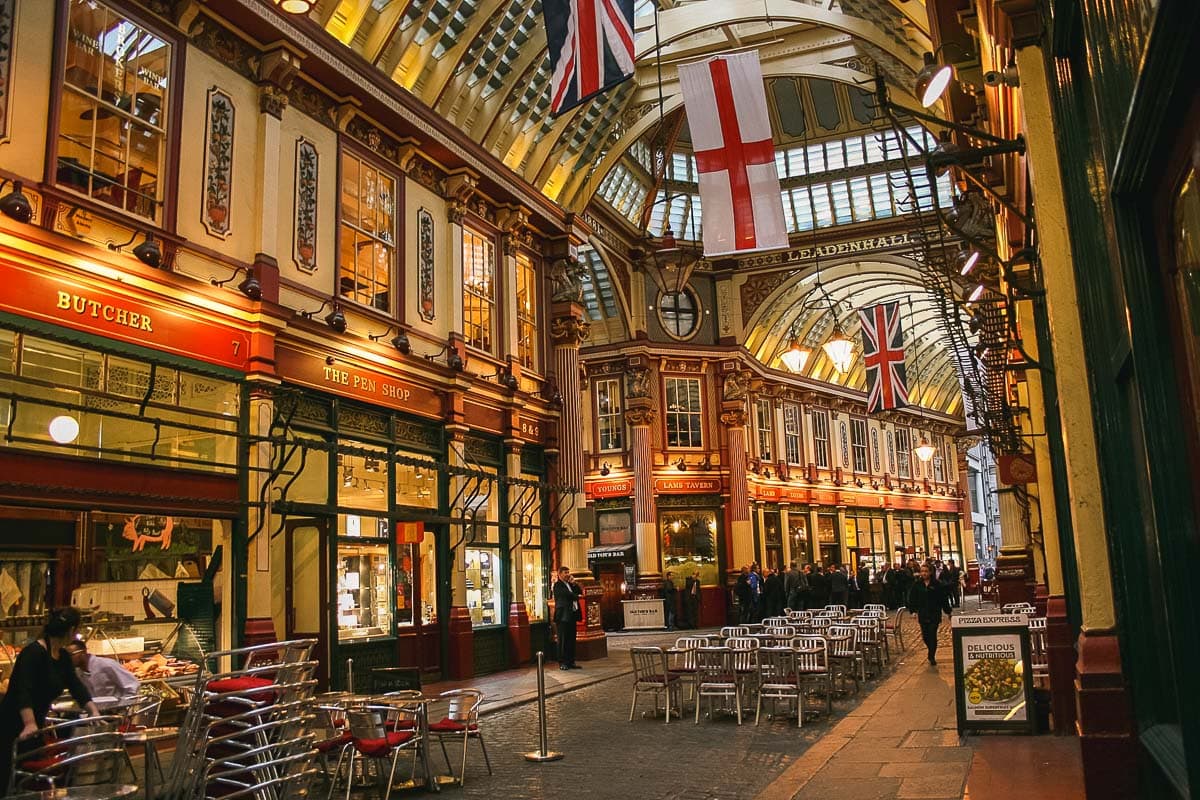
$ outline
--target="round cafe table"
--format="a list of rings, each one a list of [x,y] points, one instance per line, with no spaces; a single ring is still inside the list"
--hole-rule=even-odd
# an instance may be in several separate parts
[[[114,800],[132,796],[137,793],[138,787],[134,785],[110,783],[87,786],[69,787],[38,791],[17,793],[7,796],[7,800]]]

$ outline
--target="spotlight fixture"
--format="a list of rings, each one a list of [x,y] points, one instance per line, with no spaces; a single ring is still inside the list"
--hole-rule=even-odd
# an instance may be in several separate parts
[[[687,465],[683,456],[681,456],[673,463],[679,471],[686,471]]]
[[[935,104],[948,87],[954,72],[951,66],[939,63],[933,53],[927,51],[923,57],[924,65],[918,74],[915,85],[915,93],[923,107],[928,108]]]
[[[601,476],[608,476],[611,472],[611,468],[610,463],[606,461],[602,463],[599,471]]]
[[[450,341],[437,352],[422,356],[429,361],[434,361],[445,355],[446,357],[446,365],[451,369],[455,371],[462,371],[465,367],[465,361],[455,347],[453,341]]]
[[[146,231],[143,243],[133,249],[132,253],[141,262],[153,268],[158,268],[161,263],[162,255],[160,247],[152,234]],[[108,242],[107,247],[113,251],[120,252],[126,247],[133,243],[141,232],[135,230],[129,240],[119,244]]]
[[[33,211],[30,201],[23,193],[23,181],[12,181],[12,191],[0,198],[0,212],[9,217],[23,224],[29,223],[32,217]],[[9,181],[5,182],[0,184],[1,189]]]
[[[315,0],[275,0],[275,3],[282,12],[292,15],[300,16],[309,14],[316,4]]]
[[[504,367],[498,367],[496,372],[488,375],[478,376],[484,380],[490,380],[494,379],[502,386],[509,391],[514,392],[519,388],[519,381],[510,368]]]
[[[253,300],[262,300],[262,287],[251,266],[238,266],[230,277],[218,282],[215,277],[210,277],[210,283],[214,286],[224,286],[231,282],[242,272],[246,273],[245,278],[238,284],[237,289],[247,297]]]
[[[324,302],[321,306],[316,309],[309,311],[299,311],[298,314],[306,319],[311,319],[327,307],[332,306],[330,313],[325,316],[324,320],[327,325],[337,333],[344,333],[347,329],[347,321],[345,316],[340,307],[340,303],[335,299],[331,298]]]
[[[983,283],[978,283],[972,290],[965,300],[968,304],[977,302],[981,298],[985,291],[985,287]]]
[[[396,333],[390,340],[391,345],[399,352],[406,355],[411,352],[411,344],[405,331],[393,326],[389,326],[389,328],[382,333],[378,334],[371,334],[367,337],[372,341],[378,341],[395,329]]]
[[[960,250],[956,260],[960,268],[960,275],[964,277],[970,274],[978,262],[980,257],[980,253],[978,249],[969,249],[965,247]]]

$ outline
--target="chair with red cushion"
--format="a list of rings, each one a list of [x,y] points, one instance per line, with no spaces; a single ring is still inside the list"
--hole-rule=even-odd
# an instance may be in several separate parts
[[[695,722],[699,723],[701,700],[708,698],[709,717],[712,712],[712,698],[719,697],[727,702],[733,698],[738,724],[742,721],[741,712],[742,700],[741,689],[742,685],[734,665],[734,653],[728,647],[702,647],[697,650],[696,658],[697,676]]]
[[[447,739],[455,743],[462,741],[462,766],[456,781],[464,784],[469,740],[475,739],[479,742],[489,775],[492,770],[479,722],[479,708],[484,699],[484,692],[473,688],[461,688],[440,693],[438,702],[429,707],[430,721],[428,728],[430,737],[438,742],[442,749],[448,768],[453,776],[453,770],[446,747]]]
[[[8,793],[117,782],[127,769],[133,770],[118,726],[121,720],[119,716],[104,716],[61,722],[40,729],[35,740],[44,743],[30,749],[22,749],[28,742],[13,742],[13,768],[7,789]]]
[[[396,730],[395,719],[397,711],[393,708],[368,706],[347,711],[350,735],[350,758],[347,770],[347,776],[353,776],[355,759],[362,759],[376,765],[377,777],[382,777],[382,763],[391,761],[383,800],[390,797],[399,757],[405,750],[413,754],[413,769],[415,773],[417,749],[423,744],[420,729],[406,730]],[[347,779],[346,796],[349,800],[353,781]]]

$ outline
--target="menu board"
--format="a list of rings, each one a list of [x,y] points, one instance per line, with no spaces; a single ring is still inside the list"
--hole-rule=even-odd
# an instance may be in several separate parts
[[[1032,711],[1032,673],[1029,667],[1029,637],[1027,616],[1021,615],[987,614],[959,614],[952,617],[958,728],[960,734],[970,730],[994,730],[1031,733],[1035,732],[1035,716]]]

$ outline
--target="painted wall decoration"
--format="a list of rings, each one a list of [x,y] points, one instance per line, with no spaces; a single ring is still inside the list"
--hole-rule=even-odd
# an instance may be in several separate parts
[[[892,474],[896,474],[896,466],[894,440],[893,432],[889,430],[886,433],[886,439],[888,459],[888,472]]]
[[[842,456],[842,464],[843,468],[849,468],[850,464],[849,447],[849,441],[848,430],[846,422],[840,422],[840,433]]]
[[[870,434],[871,442],[872,458],[873,470],[877,473],[882,471],[881,462],[881,456],[878,429],[872,429]]]
[[[434,253],[434,221],[430,212],[424,208],[420,208],[417,215],[418,227],[418,288],[417,292],[420,317],[426,321],[433,321],[435,317],[435,276]]]
[[[294,259],[298,267],[307,272],[314,272],[317,268],[317,206],[319,157],[315,145],[302,137],[296,141],[295,168],[295,198]]]
[[[231,201],[235,108],[231,97],[214,85],[208,92],[208,106],[206,132],[204,209],[202,221],[209,234],[223,238],[231,234]]]
[[[15,38],[15,10],[16,0],[0,0],[0,141],[7,140],[9,134],[10,88],[14,59],[13,49]]]

